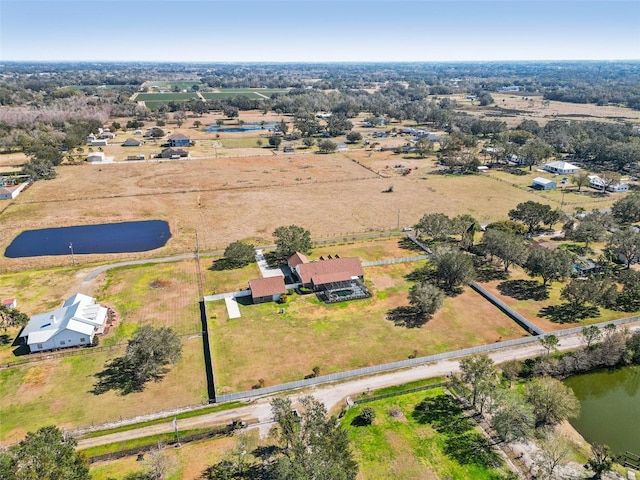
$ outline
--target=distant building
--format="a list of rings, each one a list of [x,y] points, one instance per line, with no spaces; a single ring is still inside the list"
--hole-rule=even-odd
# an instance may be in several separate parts
[[[105,161],[105,153],[103,152],[93,152],[86,156],[86,161],[91,162],[101,162]]]
[[[17,185],[4,186],[0,187],[0,200],[8,200],[16,198],[29,184],[29,182],[25,182]]]
[[[185,158],[189,156],[189,153],[186,151],[181,149],[171,148],[165,148],[161,153],[161,157],[164,158],[176,159],[181,158]]]
[[[17,308],[17,299],[15,298],[10,298],[2,300],[2,305],[7,308],[9,309],[13,309]]]
[[[122,145],[124,147],[138,146],[142,145],[142,142],[139,140],[133,138],[129,138],[124,141]]]
[[[596,175],[589,175],[589,187],[602,191],[607,191],[613,193],[618,193],[625,192],[629,190],[629,185],[625,183],[615,182],[608,185],[606,183],[603,179]]]

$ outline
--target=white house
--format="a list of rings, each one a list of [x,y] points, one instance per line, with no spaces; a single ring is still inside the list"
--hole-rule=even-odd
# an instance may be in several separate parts
[[[103,333],[107,319],[107,309],[95,303],[95,298],[78,293],[64,302],[59,309],[32,316],[20,335],[28,346],[31,353],[35,352],[79,346],[91,345],[95,335]]]
[[[555,181],[551,180],[541,177],[535,177],[532,182],[532,188],[539,190],[552,190],[557,188],[557,184]]]
[[[606,186],[606,191],[613,193],[618,193],[625,192],[629,190],[629,185],[625,183],[614,183],[607,185],[603,179],[596,175],[589,175],[589,187],[593,188],[597,190],[604,191]]]
[[[579,172],[580,168],[570,163],[563,161],[554,161],[544,165],[543,170],[553,173],[558,174],[574,174]]]

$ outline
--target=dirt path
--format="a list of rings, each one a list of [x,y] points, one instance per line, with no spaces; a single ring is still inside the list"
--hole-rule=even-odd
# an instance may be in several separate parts
[[[302,396],[311,394],[324,403],[329,411],[334,411],[344,404],[347,397],[355,396],[368,391],[403,384],[422,379],[448,375],[459,370],[459,360],[446,360],[399,371],[356,379],[349,381],[318,386],[292,395],[293,401]],[[262,436],[267,435],[273,422],[269,402],[271,397],[256,398],[245,406],[234,409],[178,420],[178,429],[183,430],[227,424],[236,419],[258,421],[251,428],[257,428]],[[88,439],[79,440],[79,448],[85,448],[133,439],[173,431],[169,420],[165,423]],[[497,364],[508,360],[528,358],[545,353],[540,344],[536,343],[497,351],[489,355]],[[583,344],[581,335],[561,337],[560,350],[568,350],[578,348]],[[630,331],[640,330],[640,323],[627,326]]]

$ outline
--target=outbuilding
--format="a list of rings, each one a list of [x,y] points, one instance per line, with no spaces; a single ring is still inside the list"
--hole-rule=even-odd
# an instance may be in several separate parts
[[[535,177],[532,182],[532,188],[539,190],[552,190],[557,188],[557,184],[555,181],[551,180],[541,177]]]
[[[251,292],[252,301],[255,304],[263,303],[280,300],[281,295],[286,294],[286,287],[284,281],[284,277],[278,275],[278,276],[260,278],[256,279],[250,280],[249,285]]]

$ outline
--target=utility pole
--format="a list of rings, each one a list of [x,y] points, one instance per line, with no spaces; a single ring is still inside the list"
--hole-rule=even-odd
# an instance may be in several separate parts
[[[72,265],[74,266],[76,265],[74,253],[72,242],[70,242],[69,246],[72,258]]]
[[[400,230],[400,209],[398,209],[397,216],[397,230]]]

